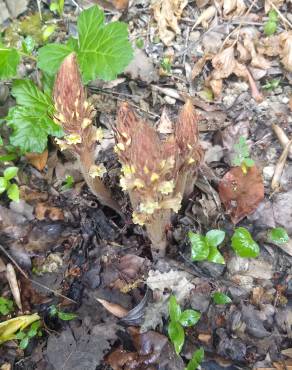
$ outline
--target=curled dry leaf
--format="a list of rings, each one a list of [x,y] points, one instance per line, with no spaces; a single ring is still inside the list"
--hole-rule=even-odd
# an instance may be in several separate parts
[[[292,72],[292,31],[288,32],[286,32],[281,35],[280,37],[280,41],[283,48],[282,53],[282,58],[281,60],[285,68],[290,72]]]
[[[42,171],[45,167],[47,163],[48,157],[48,151],[47,149],[42,153],[26,153],[26,155],[25,155],[29,163],[33,166],[40,171]]]
[[[204,10],[198,18],[193,27],[193,29],[201,24],[203,25],[203,27],[207,28],[208,26],[209,21],[216,15],[216,7],[213,5]]]
[[[12,264],[8,263],[6,266],[6,277],[8,281],[12,294],[16,304],[21,311],[22,311],[22,306],[20,292],[18,283],[16,275],[14,268]]]
[[[230,216],[233,223],[236,224],[245,217],[255,211],[259,204],[264,198],[264,187],[262,177],[256,166],[249,168],[248,173],[245,175],[240,167],[235,167],[225,174],[225,175],[219,184],[219,195],[221,200]]]
[[[172,41],[175,37],[176,34],[180,34],[180,29],[178,25],[178,21],[182,14],[183,9],[184,9],[188,2],[187,0],[151,0],[151,6],[154,12],[154,17],[158,25],[158,29],[160,38],[166,46],[170,46]]]
[[[113,303],[103,299],[97,298],[95,299],[107,310],[116,317],[121,318],[125,317],[128,313],[128,310],[121,306],[121,305]]]
[[[245,4],[243,0],[224,0],[223,3],[223,14],[224,16],[231,15],[232,17],[236,16],[240,16],[243,15],[246,9],[246,8]]]
[[[234,48],[233,46],[232,46],[225,49],[216,55],[214,57],[212,60],[212,64],[214,68],[214,70],[212,74],[212,79],[217,79],[215,80],[223,79],[228,77],[233,73],[235,65]]]

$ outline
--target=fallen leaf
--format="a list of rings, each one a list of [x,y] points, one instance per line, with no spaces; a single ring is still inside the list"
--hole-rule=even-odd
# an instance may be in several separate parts
[[[45,167],[47,163],[48,156],[48,152],[47,148],[44,152],[40,153],[26,153],[26,155],[25,155],[29,163],[33,166],[40,171],[42,171]]]
[[[214,68],[214,70],[212,73],[212,79],[218,80],[223,79],[228,77],[233,73],[235,66],[234,47],[232,46],[225,49],[216,55],[214,57],[212,60],[212,64]]]
[[[246,9],[246,8],[245,4],[243,0],[224,0],[223,5],[223,15],[226,16],[231,14],[233,18],[235,16],[239,16],[243,15]]]
[[[157,131],[161,134],[172,134],[174,131],[173,124],[169,117],[165,108],[163,108],[163,110],[157,126]]]
[[[18,330],[22,330],[24,329],[35,321],[39,320],[40,316],[36,313],[29,315],[19,316],[9,320],[0,323],[0,344],[13,339],[15,338],[15,335]]]
[[[103,299],[97,298],[96,298],[99,303],[112,314],[117,317],[119,318],[123,318],[124,317],[128,314],[128,310],[121,306],[121,305],[110,302]]]
[[[152,61],[146,54],[143,50],[137,49],[136,49],[134,53],[134,58],[126,68],[124,72],[125,74],[129,74],[132,80],[133,79],[134,80],[139,79],[145,82],[149,83],[158,81],[159,76],[157,71],[154,67],[154,65]]]
[[[215,15],[217,11],[215,6],[213,5],[204,10],[198,18],[193,27],[193,29],[200,25],[201,24],[206,28],[208,27],[208,23]]]
[[[263,38],[262,38],[258,41],[257,48],[257,52],[264,55],[271,56],[276,56],[280,55],[281,51],[280,39],[280,35],[275,35]]]
[[[184,9],[188,2],[187,0],[151,0],[151,6],[154,12],[154,17],[158,25],[159,36],[165,45],[170,46],[172,41],[175,37],[176,34],[180,34],[180,29],[178,25],[178,21],[181,17],[183,9]]]
[[[264,199],[264,187],[262,177],[256,166],[249,168],[248,173],[245,175],[240,167],[235,167],[225,174],[219,185],[219,192],[220,198],[230,216],[233,223],[236,224],[245,217],[255,211],[260,202]]]
[[[64,219],[64,215],[62,210],[60,208],[52,206],[50,206],[46,203],[41,202],[40,204],[39,202],[35,208],[35,214],[37,219],[40,220],[44,220],[47,218],[51,219],[53,221],[62,220]]]
[[[273,6],[270,4],[272,3],[278,8],[282,6],[285,0],[272,0],[274,1],[269,0],[265,0],[265,11],[266,15],[269,11],[269,10],[273,9]]]
[[[6,267],[6,277],[8,281],[10,288],[16,304],[18,308],[22,311],[22,305],[21,300],[19,287],[16,275],[14,268],[12,264],[8,263]]]
[[[205,53],[205,55],[196,62],[192,70],[192,79],[194,79],[201,73],[203,68],[206,63],[206,61],[210,60],[213,57]]]
[[[292,72],[292,32],[285,32],[284,34],[280,36],[280,40],[282,45],[283,45],[282,55],[282,59],[281,60],[285,68],[290,72]]]

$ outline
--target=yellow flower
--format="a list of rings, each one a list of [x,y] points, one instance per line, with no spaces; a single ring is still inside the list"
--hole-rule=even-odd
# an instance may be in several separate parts
[[[71,134],[64,136],[64,138],[66,142],[68,145],[77,144],[82,142],[82,139],[80,135],[78,134]]]
[[[166,195],[172,193],[174,189],[174,181],[172,180],[168,181],[164,181],[160,183],[158,187],[158,191],[162,194]]]
[[[90,177],[94,178],[97,177],[101,177],[106,173],[106,169],[104,165],[102,164],[98,164],[100,165],[92,165],[89,170],[89,173]]]
[[[139,208],[140,212],[148,214],[153,214],[156,209],[159,209],[159,205],[157,201],[154,201],[148,200],[144,203],[140,203],[140,204]]]

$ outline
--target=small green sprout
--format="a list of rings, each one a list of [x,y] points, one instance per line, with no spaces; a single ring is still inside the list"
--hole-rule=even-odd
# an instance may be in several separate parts
[[[67,321],[74,320],[77,316],[76,314],[72,313],[68,313],[61,311],[54,305],[51,305],[49,309],[49,314],[51,317],[55,317],[57,316],[60,320]]]
[[[53,12],[55,12],[61,17],[63,13],[64,7],[64,0],[56,0],[52,2],[51,2],[50,6],[50,10]]]
[[[7,192],[7,197],[13,201],[19,202],[19,189],[17,184],[13,183],[10,181],[16,177],[18,172],[18,168],[16,167],[7,167],[4,171],[3,175],[0,179],[0,194]]]
[[[190,327],[195,325],[199,321],[201,314],[195,310],[189,309],[182,311],[180,306],[177,301],[174,295],[172,295],[169,300],[168,308],[170,319],[168,327],[168,334],[170,339],[174,346],[177,356],[181,352],[185,339],[184,327]]]
[[[264,28],[264,32],[267,36],[271,36],[272,35],[277,31],[278,21],[278,13],[276,12],[277,11],[273,9],[269,11],[268,16],[268,21],[265,23]]]
[[[264,89],[269,91],[273,91],[274,90],[280,85],[281,79],[272,79],[269,81],[264,85],[263,86]]]
[[[185,370],[196,370],[203,360],[204,358],[204,350],[205,349],[201,348],[197,350],[196,350],[193,355],[191,360],[189,362]]]
[[[135,43],[137,48],[142,49],[144,46],[144,40],[142,38],[138,38],[136,41],[136,43]]]
[[[168,74],[172,73],[171,72],[171,66],[172,68],[171,59],[168,57],[164,57],[161,62],[160,64],[162,69]]]
[[[41,323],[39,320],[34,322],[33,322],[28,329],[29,330],[21,330],[16,334],[15,338],[19,340],[20,340],[19,346],[21,349],[25,349],[28,346],[30,339],[37,336],[40,337],[42,336],[42,330],[40,329]]]
[[[71,175],[67,175],[65,181],[64,181],[61,189],[62,191],[67,190],[72,188],[74,184],[74,179]]]
[[[274,228],[268,231],[267,238],[269,242],[277,245],[281,245],[286,244],[289,240],[289,236],[287,232],[284,228],[280,227],[276,227],[278,228]]]
[[[189,231],[188,235],[191,245],[191,259],[194,261],[202,261],[206,260],[214,263],[225,264],[224,256],[219,252],[217,247],[224,241],[225,236],[225,232],[221,230],[214,229],[207,232],[205,236]]]
[[[253,239],[251,235],[248,230],[243,227],[240,227],[236,228],[234,233],[231,239],[231,245],[235,253],[239,256],[243,258],[254,258],[258,256],[260,251],[259,246]]]
[[[218,305],[223,305],[228,304],[232,302],[231,298],[227,295],[221,292],[215,292],[212,296],[214,303]]]
[[[236,154],[232,160],[232,164],[235,166],[240,166],[244,174],[247,174],[248,168],[253,167],[254,165],[254,161],[250,158],[249,153],[249,148],[245,138],[241,135],[238,141],[239,142],[234,145],[234,150]]]
[[[0,297],[0,314],[3,315],[8,315],[9,313],[13,311],[13,301],[10,300],[3,297]]]

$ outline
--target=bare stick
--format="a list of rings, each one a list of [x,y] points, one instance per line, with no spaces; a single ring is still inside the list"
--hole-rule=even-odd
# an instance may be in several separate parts
[[[289,142],[289,138],[288,137],[282,128],[276,124],[272,124],[272,127],[279,141],[284,149]],[[290,145],[288,157],[291,159],[292,159],[292,148]]]
[[[275,190],[279,189],[280,183],[280,181],[284,168],[287,158],[290,147],[292,143],[292,138],[287,144],[280,157],[275,169],[275,172],[272,181],[271,186],[272,190],[277,191]]]

